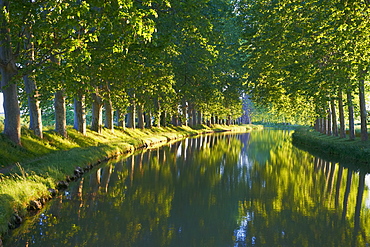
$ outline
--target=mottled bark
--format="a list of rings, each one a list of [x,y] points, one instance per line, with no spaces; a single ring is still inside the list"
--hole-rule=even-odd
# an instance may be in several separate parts
[[[366,141],[368,140],[367,123],[367,114],[365,97],[364,80],[360,80],[359,83],[359,93],[360,109],[361,127],[361,139],[362,141]]]
[[[150,111],[146,113],[145,112],[145,116],[146,128],[152,128],[152,112]]]
[[[243,114],[241,118],[241,123],[244,124],[251,124],[250,110],[252,103],[251,105],[251,101],[248,95],[244,93],[243,96],[243,103],[242,107],[243,111]]]
[[[172,115],[172,119],[171,117],[172,121],[172,125],[177,126],[181,125],[179,123],[179,119],[177,115]]]
[[[96,132],[101,133],[102,131],[102,109],[103,103],[101,97],[95,93],[92,93],[92,100],[93,98],[92,107],[92,115],[91,130]]]
[[[339,90],[338,95],[338,105],[339,115],[340,123],[340,127],[339,131],[341,139],[346,137],[346,133],[345,118],[344,114],[343,99],[342,92],[343,91]]]
[[[191,112],[192,116],[192,126],[198,125],[197,124],[197,112],[193,107],[192,110],[192,114]]]
[[[104,101],[105,115],[105,128],[109,129],[112,133],[114,130],[114,116],[112,103],[110,99]]]
[[[30,77],[26,75],[23,79],[25,86],[25,90],[27,95],[30,120],[29,129],[33,131],[35,135],[43,139],[41,111],[40,104],[40,103],[38,99],[38,92],[36,87],[36,83]]]
[[[197,111],[197,124],[203,124],[203,116],[202,111]]]
[[[319,131],[320,133],[324,133],[324,122],[322,117],[320,117],[319,120]]]
[[[167,127],[167,112],[165,111],[164,110],[161,114],[160,122],[161,126],[166,127]]]
[[[54,96],[55,120],[55,131],[59,134],[65,137],[67,137],[66,124],[66,112],[65,97],[64,90],[57,90]]]
[[[347,101],[348,109],[349,133],[349,138],[350,140],[354,140],[355,138],[354,118],[354,109],[352,99],[351,91],[349,90],[347,90]]]
[[[6,68],[2,67],[0,68],[1,74],[1,90],[3,93],[3,105],[5,117],[4,124],[4,129],[3,133],[13,142],[18,145],[21,145],[21,136],[20,113],[20,109],[18,101],[18,94],[17,85],[11,82],[11,78],[13,72]]]
[[[327,110],[327,127],[326,125],[327,129],[326,134],[329,136],[333,135],[332,134],[332,113],[330,109],[330,106]]]
[[[135,129],[136,127],[136,107],[135,102],[131,102],[133,103],[128,107],[127,122],[127,126],[128,128],[132,128]]]
[[[331,114],[332,124],[332,135],[337,137],[338,135],[338,127],[336,111],[336,107],[334,99],[331,99],[330,103],[331,107],[331,112],[332,116]]]
[[[137,116],[138,114],[138,128],[143,129],[144,129],[145,126],[143,125],[145,125],[144,122],[145,122],[144,119],[143,105],[142,104],[138,104],[137,111],[138,111]]]
[[[188,122],[188,107],[187,103],[183,98],[182,103],[182,114],[181,121],[183,125],[187,126],[189,125]]]
[[[0,6],[1,10],[0,17],[0,61],[1,83],[0,88],[3,93],[3,97],[4,101],[3,104],[5,117],[4,124],[4,129],[3,133],[13,142],[18,145],[21,145],[21,136],[20,113],[20,109],[18,101],[18,92],[16,83],[12,82],[12,78],[17,72],[17,70],[11,46],[9,23],[7,17],[1,13],[6,12],[10,11],[8,10],[9,1],[0,0]]]
[[[159,100],[157,99],[159,98],[155,98],[153,103],[154,105],[155,110],[154,111],[153,116],[154,114],[154,123],[152,123],[158,127],[161,127],[161,104]]]
[[[84,135],[86,135],[86,117],[85,100],[85,96],[83,95],[79,95],[74,98],[74,129],[76,129],[76,130]]]
[[[155,123],[157,127],[161,127],[161,119],[162,113],[161,112],[157,112],[157,114],[155,114]]]

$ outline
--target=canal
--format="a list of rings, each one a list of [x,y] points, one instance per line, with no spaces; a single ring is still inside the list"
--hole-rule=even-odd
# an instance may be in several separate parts
[[[249,133],[235,134],[217,134],[191,138],[156,149],[148,150],[133,156],[109,162],[98,167],[73,184],[60,196],[50,202],[43,210],[16,229],[5,243],[5,246],[88,246],[160,247],[165,246],[184,247],[305,246],[370,246],[370,176],[367,171],[356,168],[356,164],[341,164],[323,160],[293,146],[291,142],[291,130],[264,130]]]

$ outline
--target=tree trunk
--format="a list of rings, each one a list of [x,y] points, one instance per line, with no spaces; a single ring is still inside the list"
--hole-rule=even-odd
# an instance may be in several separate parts
[[[20,113],[20,109],[18,101],[18,92],[16,83],[12,83],[12,77],[17,73],[17,69],[15,63],[12,49],[11,48],[10,31],[7,18],[4,14],[0,13],[0,63],[1,81],[0,88],[3,93],[3,97],[4,101],[3,104],[5,116],[4,125],[4,129],[3,133],[13,142],[18,145],[21,145],[21,136]],[[0,0],[1,11],[9,11],[8,7],[9,1]]]
[[[172,125],[177,126],[179,126],[179,120],[177,115],[172,115]]]
[[[148,129],[152,128],[152,113],[150,110],[149,112],[145,114],[145,115],[146,128],[150,128]]]
[[[54,100],[55,116],[55,131],[59,134],[64,137],[67,137],[66,124],[66,112],[65,99],[64,90],[60,90],[56,91]]]
[[[102,133],[102,107],[103,105],[101,97],[95,93],[92,93],[92,100],[93,98],[92,107],[92,115],[91,130],[96,132],[98,133]]]
[[[243,97],[242,102],[243,102],[242,104],[243,114],[241,118],[241,123],[244,124],[251,124],[250,111],[251,105],[251,101],[249,97],[245,92],[242,97]]]
[[[167,127],[167,113],[166,111],[162,111],[161,115],[161,119],[160,120],[161,126],[166,127]]]
[[[345,124],[344,110],[343,103],[343,98],[341,88],[338,93],[338,106],[339,110],[340,128],[340,137],[345,139],[346,135],[345,129],[346,131]]]
[[[197,124],[197,112],[194,107],[192,110],[192,126],[196,126]]]
[[[112,103],[110,99],[105,101],[104,100],[105,116],[105,127],[111,131],[112,133],[114,130],[114,117]]]
[[[332,134],[332,114],[330,108],[330,106],[327,110],[327,130],[326,134],[329,136],[333,135]]]
[[[321,134],[324,127],[324,122],[322,121],[322,117],[320,117],[319,120],[319,131]]]
[[[203,122],[203,115],[201,111],[196,112],[198,113],[197,118],[197,124],[201,125]]]
[[[144,117],[143,108],[142,104],[138,104],[138,128],[143,129],[144,129]]]
[[[365,97],[364,80],[360,80],[359,83],[359,93],[360,109],[361,127],[361,139],[362,141],[366,141],[368,140],[367,123],[367,114]]]
[[[74,98],[74,129],[76,129],[76,130],[84,135],[86,135],[86,118],[85,99],[85,95],[78,95],[78,96]]]
[[[349,124],[349,138],[350,140],[354,140],[355,138],[354,118],[354,109],[352,99],[351,91],[349,90],[347,90],[347,102],[348,106]]]
[[[33,131],[36,136],[37,136],[43,139],[41,110],[39,104],[38,93],[35,81],[31,79],[30,75],[24,75],[23,78],[24,83],[28,101],[28,106],[30,121],[29,129]],[[35,60],[34,47],[33,42],[31,42],[31,36],[30,31],[26,27],[25,31],[27,38],[24,42],[24,46],[25,50],[31,51],[31,55],[30,60],[27,62],[26,67],[30,63]]]
[[[213,114],[212,113],[210,120],[210,124],[213,125],[215,124],[215,118]]]
[[[23,77],[23,78],[25,85],[25,90],[27,95],[28,101],[29,114],[30,118],[30,122],[29,129],[33,130],[35,135],[41,138],[43,138],[42,126],[41,109],[39,106],[38,93],[36,87],[36,83],[27,75]]]
[[[1,90],[3,93],[3,105],[5,117],[4,124],[4,129],[3,133],[13,142],[18,145],[21,145],[21,136],[20,113],[20,109],[18,101],[18,93],[16,84],[11,83],[12,72],[2,67],[1,68]]]
[[[182,114],[181,121],[184,126],[188,126],[188,107],[187,103],[183,98],[182,105]]]
[[[226,125],[229,125],[227,126],[231,125],[231,117],[230,114],[227,118]]]
[[[124,128],[126,127],[125,120],[125,115],[123,114],[122,113],[120,110],[116,110],[117,123],[118,127],[122,127]]]
[[[189,126],[193,126],[193,117],[194,119],[193,114],[193,110],[194,112],[193,105],[190,103],[189,102],[188,109],[188,124]]]
[[[332,121],[332,134],[337,137],[338,135],[338,126],[337,121],[336,108],[334,99],[331,99],[330,103],[331,105]]]
[[[128,128],[132,128],[135,129],[136,127],[136,107],[135,102],[131,102],[133,103],[129,106],[128,110],[127,119],[128,117],[127,122],[127,126]]]
[[[154,101],[155,110],[154,111],[154,123],[157,127],[161,127],[161,104],[158,98],[155,98]]]
[[[160,111],[156,113],[155,116],[155,123],[157,127],[161,127],[161,118],[162,114]]]

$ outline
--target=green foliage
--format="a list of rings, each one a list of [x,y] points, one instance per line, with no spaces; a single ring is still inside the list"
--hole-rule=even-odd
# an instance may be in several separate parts
[[[339,89],[357,91],[357,82],[367,77],[369,60],[369,49],[363,45],[369,42],[369,30],[364,27],[368,24],[370,9],[366,1],[349,2],[337,1],[260,1],[241,1],[237,4],[240,21],[247,24],[244,33],[242,50],[245,54],[246,77],[255,102],[264,107],[297,112],[296,106],[301,105],[312,112],[308,115],[322,114],[322,109],[327,109],[327,103],[330,97],[335,97]]]

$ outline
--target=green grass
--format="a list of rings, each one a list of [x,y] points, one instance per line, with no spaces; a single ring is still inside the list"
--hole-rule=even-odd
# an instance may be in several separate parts
[[[356,162],[360,166],[369,168],[370,160],[370,141],[362,142],[359,136],[354,140],[350,140],[347,138],[341,138],[327,135],[317,132],[310,128],[301,128],[297,129],[293,135],[293,143],[299,147],[304,149],[316,155],[325,159],[329,159],[332,161],[347,163],[351,163]]]
[[[242,132],[262,127],[253,125],[233,126],[216,125],[211,128],[204,125],[199,125],[194,128],[186,127],[166,127],[147,129],[116,129],[113,133],[105,128],[101,134],[87,130],[86,137],[72,128],[68,128],[68,138],[61,137],[49,128],[44,131],[44,140],[33,135],[31,131],[22,128],[22,148],[13,144],[4,136],[0,133],[0,238],[5,234],[8,228],[8,224],[15,213],[23,216],[26,212],[26,208],[29,202],[38,198],[48,196],[48,188],[55,188],[57,182],[65,179],[67,175],[73,175],[73,170],[78,166],[83,167],[89,164],[96,164],[100,159],[113,157],[124,153],[131,152],[138,148],[145,146],[161,145],[166,143],[171,140],[178,139],[193,135],[218,131],[233,131]]]

